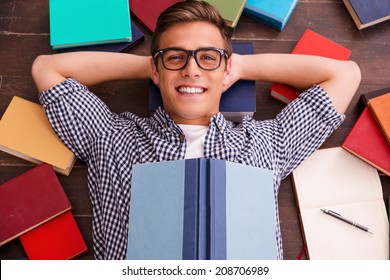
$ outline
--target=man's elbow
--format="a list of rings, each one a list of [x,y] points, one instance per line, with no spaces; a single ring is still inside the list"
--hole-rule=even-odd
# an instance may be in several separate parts
[[[360,84],[361,80],[361,73],[360,68],[356,62],[352,61],[347,61],[347,69],[345,70],[347,75],[346,74],[348,80],[346,81],[348,82],[355,86],[356,88],[357,89]]]

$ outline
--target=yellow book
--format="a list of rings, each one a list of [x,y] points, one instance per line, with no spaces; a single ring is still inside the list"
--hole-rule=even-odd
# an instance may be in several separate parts
[[[76,160],[75,155],[62,143],[52,128],[41,105],[35,103],[16,96],[15,95],[5,112],[0,122],[0,150],[31,162],[38,164],[45,162],[53,166],[53,169],[57,172],[68,176]]]

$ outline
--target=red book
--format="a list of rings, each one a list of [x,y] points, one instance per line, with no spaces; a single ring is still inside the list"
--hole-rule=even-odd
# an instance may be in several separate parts
[[[367,106],[358,119],[345,140],[342,145],[342,147],[361,159],[389,176],[390,176],[390,147],[384,137],[374,117]]]
[[[295,47],[292,52],[294,54],[300,54],[313,55],[331,58],[341,60],[348,60],[351,54],[350,50],[319,34],[307,29],[302,36]],[[270,86],[270,95],[274,98],[286,104],[290,103],[293,100],[298,97],[301,92],[301,90],[282,84],[275,83]]]
[[[47,164],[42,164],[0,185],[0,246],[16,238],[30,230],[71,209],[70,203],[52,167]]]
[[[183,0],[162,0],[154,1],[134,0],[130,0],[130,10],[137,19],[141,23],[150,31],[152,32],[155,30],[158,17],[164,10],[174,4]]]
[[[82,235],[70,210],[59,216],[28,232],[20,236],[20,239],[27,255],[28,259],[33,260],[60,260],[73,259],[80,255],[88,250]]]

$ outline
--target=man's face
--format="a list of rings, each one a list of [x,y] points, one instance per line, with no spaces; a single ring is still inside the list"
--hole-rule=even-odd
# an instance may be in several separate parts
[[[223,56],[220,67],[214,70],[209,71],[201,69],[197,64],[194,57],[190,57],[188,64],[181,70],[174,71],[165,69],[161,60],[161,55],[158,56],[158,70],[152,61],[153,80],[159,86],[162,96],[164,108],[168,113],[177,123],[184,124],[189,124],[208,125],[211,116],[219,112],[219,105],[223,87],[228,81],[228,76],[229,66],[226,65],[226,60]],[[160,42],[159,49],[175,47],[187,50],[195,50],[206,47],[224,48],[224,42],[218,28],[211,24],[206,22],[195,22],[191,23],[181,23],[173,26],[168,29],[162,34]]]

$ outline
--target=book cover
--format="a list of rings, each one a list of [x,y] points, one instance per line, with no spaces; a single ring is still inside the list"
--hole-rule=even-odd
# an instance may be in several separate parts
[[[62,260],[73,259],[88,251],[87,247],[71,211],[69,210],[45,223],[20,236],[21,242],[29,260]]]
[[[372,26],[390,19],[390,0],[369,0],[371,1],[363,0],[343,0],[343,1],[355,24],[359,30]]]
[[[389,145],[390,145],[390,93],[388,93],[383,95],[370,99],[368,103],[368,106],[373,114],[378,124],[381,129],[383,134]]]
[[[220,105],[220,111],[224,116],[227,119],[234,122],[240,122],[245,115],[253,116],[253,115],[256,110],[256,88],[255,81],[243,80],[239,80],[222,94]],[[162,97],[159,89],[151,80],[149,83],[149,111],[154,112],[159,106],[163,107]],[[253,54],[254,50],[254,44],[251,42],[233,42],[232,44],[233,52],[241,54]]]
[[[226,24],[230,27],[235,28],[243,11],[246,1],[247,0],[205,0],[212,5],[217,8],[220,14],[225,20]]]
[[[376,169],[340,147],[321,149],[315,152],[292,172],[292,177],[305,241],[309,258],[314,260],[323,259],[349,260],[366,259],[389,259],[389,225],[383,198],[383,193],[380,179]],[[351,220],[367,227],[375,233],[373,234],[365,231],[323,213],[322,208],[334,211]]]
[[[0,185],[0,246],[31,230],[57,216],[71,209],[70,203],[52,167],[47,164],[42,164]]]
[[[272,171],[220,160],[204,159],[189,159],[174,161],[139,164],[134,166],[133,174],[131,207],[129,221],[129,233],[127,259],[277,259],[275,199],[273,188],[273,178]]]
[[[291,16],[295,8],[298,3],[298,0],[281,0],[277,1],[271,0],[264,0],[260,1],[256,0],[247,0],[244,8],[244,12],[253,17],[261,22],[278,30],[281,31],[283,30]]]
[[[336,59],[343,60],[348,60],[351,54],[351,50],[348,49],[325,37],[307,28],[292,51],[292,54],[302,54],[320,56]],[[277,83],[273,83],[270,88],[270,95],[274,98],[286,104],[290,103],[293,100],[298,97],[301,91],[295,88],[291,87],[287,85]]]
[[[373,98],[383,95],[387,93],[390,93],[390,87],[385,87],[387,88],[382,88],[371,92],[365,93],[360,95],[358,103],[361,108],[364,109],[367,105],[368,101]]]
[[[4,113],[0,122],[0,150],[13,155],[37,164],[45,162],[52,165],[55,171],[65,175],[69,175],[76,160],[76,156],[62,143],[52,128],[41,105],[35,103],[16,96],[15,95]]]
[[[363,111],[346,138],[342,144],[342,147],[387,175],[390,176],[390,147],[384,137],[375,119],[369,109],[366,107]]]
[[[152,32],[155,30],[158,18],[161,13],[166,9],[177,2],[181,2],[183,0],[164,0],[154,1],[134,0],[130,0],[130,9],[132,13],[138,20],[141,23],[150,31]]]
[[[99,44],[125,42],[130,42],[132,39],[132,32],[130,24],[129,0],[113,0],[109,1],[101,0],[69,0],[65,1],[61,0],[49,0],[49,7],[50,35],[50,43],[53,49]]]
[[[85,51],[94,51],[117,52],[125,52],[134,47],[143,41],[144,41],[144,35],[137,25],[133,23],[133,20],[131,23],[132,34],[132,38],[131,42],[115,43],[103,44],[93,45],[78,47],[73,47],[60,49],[56,50],[60,53],[66,52]]]

